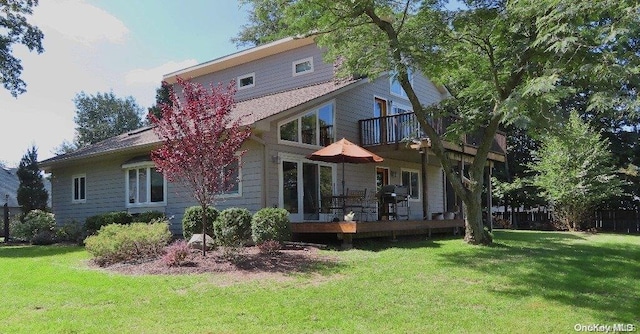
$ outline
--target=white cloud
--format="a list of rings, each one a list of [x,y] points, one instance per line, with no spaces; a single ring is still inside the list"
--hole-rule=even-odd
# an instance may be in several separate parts
[[[88,4],[80,0],[51,0],[47,1],[43,1],[35,8],[32,23],[42,28],[50,28],[58,32],[67,38],[71,39],[86,45],[105,40],[112,43],[123,43],[128,35],[129,30],[122,21],[105,11],[97,7]]]
[[[135,69],[128,72],[125,76],[125,81],[127,85],[152,84],[158,86],[161,81],[163,75],[198,64],[198,62],[194,59],[189,59],[178,62],[174,61],[170,61],[156,67],[147,69]]]

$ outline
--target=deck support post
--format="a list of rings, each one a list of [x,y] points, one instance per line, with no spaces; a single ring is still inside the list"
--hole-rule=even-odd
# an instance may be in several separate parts
[[[428,200],[428,187],[427,172],[428,154],[426,148],[420,148],[421,162],[421,170],[422,202],[423,220],[430,219],[429,215]]]
[[[489,160],[489,165],[487,168],[486,177],[487,175],[486,185],[487,183],[487,222],[489,226],[489,230],[493,233],[492,200],[492,185],[491,181],[492,173],[492,167],[493,163]]]

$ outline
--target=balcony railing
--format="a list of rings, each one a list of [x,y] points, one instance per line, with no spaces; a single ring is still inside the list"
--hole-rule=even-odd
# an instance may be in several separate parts
[[[404,113],[381,117],[359,120],[360,140],[361,146],[372,146],[393,144],[397,144],[417,139],[423,139],[427,138],[414,113]],[[500,132],[495,135],[494,140],[492,144],[491,151],[503,154],[506,152],[506,138],[504,134]],[[429,120],[429,122],[440,136],[444,131],[454,120],[451,117],[443,119]],[[462,139],[465,144],[475,147],[478,146],[482,137],[482,130],[471,134],[464,135]]]

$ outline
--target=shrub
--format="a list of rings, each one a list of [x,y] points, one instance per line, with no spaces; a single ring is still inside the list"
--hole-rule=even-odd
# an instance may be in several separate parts
[[[268,240],[258,244],[259,251],[264,254],[275,255],[279,253],[282,247],[280,242],[275,240]]]
[[[57,241],[68,242],[78,242],[78,243],[82,241],[83,232],[81,224],[76,221],[72,221],[61,226],[57,226],[55,230],[55,238]]]
[[[186,240],[190,239],[193,234],[197,234],[202,233],[202,208],[199,206],[193,206],[186,209],[182,220],[183,230],[183,235]],[[212,207],[208,207],[207,212],[207,221],[208,223],[206,229],[208,234],[211,236],[213,235],[213,228],[214,222],[219,214],[218,210]]]
[[[49,243],[53,243],[53,233],[55,226],[55,219],[53,214],[40,210],[32,210],[25,215],[22,222],[18,220],[14,220],[10,230],[10,236],[12,237],[30,242],[34,242],[34,239],[38,242],[48,243],[46,239],[50,239]]]
[[[164,256],[161,259],[164,264],[170,267],[173,266],[179,266],[183,265],[186,261],[191,251],[188,244],[185,240],[179,240],[166,247]]]
[[[127,212],[123,211],[118,211],[114,212],[109,212],[88,217],[85,221],[84,228],[87,234],[94,234],[104,226],[112,224],[130,224],[133,219],[132,215]]]
[[[289,240],[291,236],[289,214],[285,209],[277,208],[263,208],[254,215],[251,222],[252,234],[252,238],[255,243],[258,244],[262,243],[268,240],[282,241]]]
[[[87,251],[93,255],[95,262],[102,266],[119,262],[129,261],[133,261],[160,256],[171,237],[168,222],[147,224],[143,223],[133,223],[128,225],[112,224],[104,226],[98,231],[97,235],[89,236],[85,241]]]
[[[166,220],[166,216],[163,212],[155,211],[148,211],[133,215],[133,221],[137,222],[146,223],[150,223],[154,221],[161,220]]]
[[[241,246],[251,238],[251,221],[252,217],[250,212],[246,209],[242,208],[229,208],[220,212],[214,224],[214,232],[217,242],[222,246],[230,247]]]

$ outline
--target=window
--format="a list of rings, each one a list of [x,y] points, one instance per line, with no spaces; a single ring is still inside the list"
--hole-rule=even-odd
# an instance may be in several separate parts
[[[420,191],[419,172],[412,170],[402,170],[401,174],[402,181],[402,185],[406,187],[410,196],[410,198],[415,200],[420,199]]]
[[[223,174],[227,176],[229,172],[231,172],[231,176],[229,181],[232,185],[230,189],[224,192],[222,196],[231,197],[236,197],[242,195],[241,188],[242,190],[241,171],[239,158],[224,168]]]
[[[397,104],[393,104],[392,107],[392,113],[390,114],[400,114],[412,112],[412,109],[409,107],[403,105]]]
[[[310,73],[314,71],[313,63],[313,59],[314,58],[310,57],[308,58],[296,61],[292,63],[292,68],[293,76],[301,75],[306,73]]]
[[[238,89],[243,89],[247,88],[254,87],[255,83],[255,73],[251,73],[243,76],[239,76],[237,79]]]
[[[397,79],[397,77],[398,73],[394,71],[390,75],[390,90],[391,94],[404,98],[407,98],[407,95],[403,88],[401,87],[400,83]],[[411,86],[413,86],[413,72],[410,68],[408,71],[408,76]]]
[[[72,190],[73,195],[72,200],[73,203],[82,203],[86,202],[86,175],[76,175],[72,177],[72,186],[73,192]]]
[[[292,142],[297,143],[318,146],[326,146],[334,142],[335,138],[334,127],[334,108],[333,103],[328,103],[316,109],[309,111],[301,116],[294,119],[290,120],[279,126],[279,137],[280,141]]]
[[[155,205],[161,205],[165,204],[165,197],[166,183],[162,174],[157,171],[155,167],[149,166],[140,166],[142,167],[131,168],[126,171],[126,177],[127,181],[126,186],[127,205],[130,206]]]

